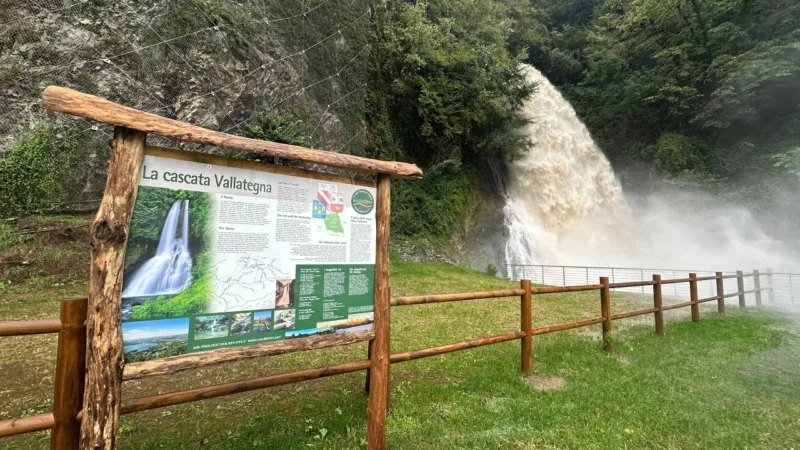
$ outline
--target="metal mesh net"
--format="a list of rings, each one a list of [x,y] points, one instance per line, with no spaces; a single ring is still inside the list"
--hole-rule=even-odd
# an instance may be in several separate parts
[[[47,137],[50,153],[69,153],[69,157],[53,161],[72,168],[57,181],[63,185],[56,208],[91,208],[103,193],[111,128],[61,114],[46,113],[39,105],[42,90],[49,85],[66,86],[142,110],[234,134],[247,134],[255,124],[270,126],[272,135],[289,134],[290,142],[327,150],[360,153],[363,145],[363,101],[366,66],[370,52],[369,41],[370,9],[365,0],[117,0],[12,0],[0,10],[0,90],[6,100],[0,114],[0,155],[6,156],[37,131]],[[181,146],[167,139],[150,136],[149,145]],[[194,147],[202,152],[215,150]]]

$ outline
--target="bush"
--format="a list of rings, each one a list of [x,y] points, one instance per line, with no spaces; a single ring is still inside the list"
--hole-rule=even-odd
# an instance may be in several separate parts
[[[421,180],[393,182],[392,201],[392,232],[398,236],[426,236],[438,239],[449,238],[460,221],[464,220],[467,212],[472,176],[472,172],[455,161],[446,161],[426,170],[425,177]]]
[[[68,185],[74,182],[73,170],[76,162],[80,160],[80,143],[75,137],[57,140],[51,127],[46,125],[34,130],[24,137],[21,143],[12,149],[0,163],[0,216],[25,213],[38,213],[53,209],[65,200]]]
[[[656,166],[667,174],[676,175],[686,171],[695,172],[699,174],[706,172],[704,160],[704,151],[702,142],[697,139],[674,133],[663,133],[657,141],[654,159]]]
[[[496,266],[495,265],[490,263],[491,264],[488,264],[486,269],[486,273],[491,276],[496,276],[498,270]]]

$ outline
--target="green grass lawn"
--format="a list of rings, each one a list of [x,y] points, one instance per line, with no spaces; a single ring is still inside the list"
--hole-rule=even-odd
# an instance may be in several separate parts
[[[730,307],[728,316],[718,316],[707,306],[698,325],[688,321],[688,310],[667,313],[666,336],[655,336],[651,318],[615,321],[614,353],[604,353],[600,340],[600,325],[533,338],[535,375],[558,377],[566,382],[562,390],[537,391],[521,376],[519,342],[512,342],[392,365],[391,413],[388,419],[388,442],[391,449],[688,449],[692,448],[785,449],[800,447],[800,339],[790,315]],[[366,423],[364,373],[355,373],[124,416],[121,431],[122,449],[363,449]],[[519,327],[519,298],[397,307],[392,309],[392,351],[399,352],[515,330]],[[56,345],[53,336],[0,339],[0,419],[50,411]],[[247,361],[124,383],[123,394],[128,398],[332,364],[366,357],[365,344]],[[514,287],[519,284],[451,265],[392,263],[392,295],[473,291]],[[0,320],[55,315],[59,297],[85,291],[85,281],[74,277],[51,284],[47,278],[0,287]],[[598,316],[598,292],[534,296],[534,327]],[[47,432],[0,440],[0,448],[19,449],[49,448]],[[646,295],[612,293],[614,313],[642,307],[653,301]]]

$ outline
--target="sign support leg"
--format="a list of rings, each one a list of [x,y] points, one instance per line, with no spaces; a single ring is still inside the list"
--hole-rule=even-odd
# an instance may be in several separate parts
[[[386,446],[386,419],[389,403],[390,375],[390,315],[389,282],[389,245],[390,223],[390,175],[379,174],[377,180],[376,219],[377,228],[376,243],[374,328],[375,336],[371,346],[370,364],[370,384],[367,414],[367,450],[384,450]]]
[[[124,360],[121,324],[121,295],[125,248],[138,188],[146,138],[146,133],[116,126],[112,143],[112,153],[104,196],[90,232],[91,256],[88,317],[87,322],[87,368],[80,449],[85,450],[116,450],[121,400],[121,390]]]

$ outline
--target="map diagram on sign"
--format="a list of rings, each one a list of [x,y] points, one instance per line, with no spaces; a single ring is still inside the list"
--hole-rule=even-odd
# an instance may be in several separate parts
[[[212,269],[214,284],[209,306],[213,312],[239,311],[261,309],[271,309],[275,307],[276,293],[284,284],[278,282],[291,278],[290,275],[276,267],[277,259],[263,256],[246,255],[233,258],[219,258]]]
[[[344,229],[342,223],[340,213],[344,212],[344,196],[339,193],[336,185],[329,183],[319,183],[317,193],[317,199],[313,201],[312,214],[312,218],[317,219],[322,219],[326,231],[331,234],[340,236],[344,234]]]

